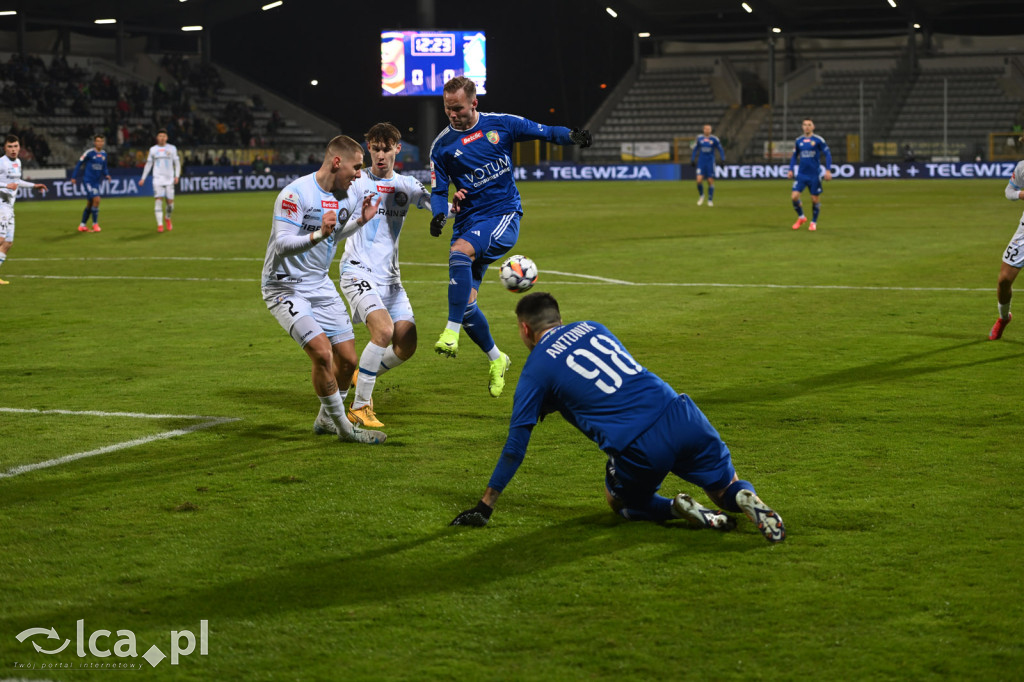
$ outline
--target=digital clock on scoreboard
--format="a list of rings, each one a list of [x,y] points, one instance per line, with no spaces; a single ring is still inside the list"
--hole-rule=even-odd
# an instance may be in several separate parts
[[[478,94],[486,94],[486,38],[482,31],[438,31],[385,31],[381,33],[381,53],[382,93],[386,96],[438,96],[442,94],[444,84],[453,77],[464,76],[474,81]]]

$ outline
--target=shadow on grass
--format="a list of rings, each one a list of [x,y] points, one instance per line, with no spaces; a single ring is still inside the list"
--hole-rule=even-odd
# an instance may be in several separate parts
[[[818,391],[829,390],[851,385],[901,381],[918,376],[939,372],[963,369],[1024,358],[1024,351],[1013,354],[961,362],[933,362],[929,364],[912,366],[913,363],[928,359],[937,359],[947,353],[951,353],[975,346],[992,343],[985,339],[978,339],[926,352],[911,354],[885,361],[877,362],[819,375],[811,376],[790,382],[752,386],[748,385],[720,390],[701,395],[698,402],[702,405],[772,401],[791,398]]]

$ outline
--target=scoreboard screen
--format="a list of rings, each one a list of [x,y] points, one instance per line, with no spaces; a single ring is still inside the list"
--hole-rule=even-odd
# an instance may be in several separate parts
[[[382,31],[381,36],[381,65],[382,95],[387,96],[440,96],[447,81],[456,76],[464,76],[474,81],[478,94],[486,94],[486,39],[483,31]]]

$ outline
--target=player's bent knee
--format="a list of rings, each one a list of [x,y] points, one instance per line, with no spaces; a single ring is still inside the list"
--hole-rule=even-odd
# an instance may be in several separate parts
[[[624,506],[622,502],[615,497],[606,486],[604,490],[607,502],[615,514],[620,514]]]

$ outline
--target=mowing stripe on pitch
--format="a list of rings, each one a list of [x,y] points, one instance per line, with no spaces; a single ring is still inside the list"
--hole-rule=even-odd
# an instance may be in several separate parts
[[[28,409],[0,407],[0,413],[29,414],[53,414],[77,416],[121,417],[143,419],[181,419],[204,420],[194,425],[118,443],[87,451],[72,454],[36,463],[16,467],[0,473],[0,478],[9,478],[25,473],[55,466],[81,459],[187,434],[229,422],[240,421],[235,418],[194,415],[150,414],[142,413]]]

